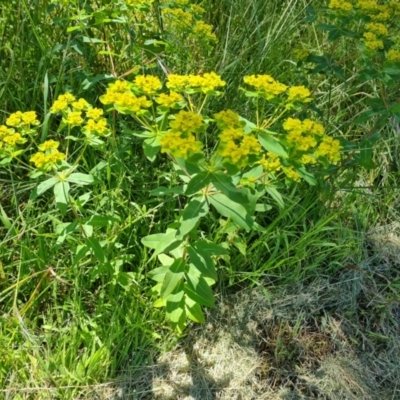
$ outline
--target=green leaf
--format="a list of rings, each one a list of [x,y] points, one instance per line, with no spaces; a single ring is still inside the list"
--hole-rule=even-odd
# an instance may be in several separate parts
[[[89,185],[94,183],[94,178],[93,176],[89,174],[77,173],[71,173],[65,180],[71,183],[74,183],[81,186],[85,185]]]
[[[259,134],[258,138],[261,145],[268,151],[281,157],[286,158],[289,156],[281,144],[276,140],[270,136],[266,134]]]
[[[164,266],[156,268],[150,271],[149,270],[148,276],[149,274],[150,278],[157,282],[163,282],[166,274],[169,271],[170,267],[171,266],[165,265]]]
[[[276,189],[276,188],[270,186],[266,186],[265,189],[268,194],[275,200],[279,207],[284,208],[284,203],[283,199],[281,195]]]
[[[214,261],[205,253],[200,251],[190,246],[186,248],[191,262],[192,263],[191,267],[197,269],[202,276],[209,277],[216,282],[218,278],[216,270]]]
[[[192,177],[187,186],[187,188],[185,194],[188,196],[192,195],[198,192],[205,187],[211,183],[211,175],[208,171],[203,171]]]
[[[167,298],[171,294],[181,281],[184,275],[185,271],[185,260],[181,258],[175,260],[171,266],[169,267],[162,284],[160,296],[163,298]]]
[[[176,240],[176,230],[170,230],[165,233],[161,233],[157,234],[149,235],[141,239],[142,244],[146,246],[155,250],[153,256],[157,255],[163,252],[168,252],[178,247],[182,242],[182,240]]]
[[[199,323],[205,323],[205,318],[200,305],[191,299],[187,296],[185,296],[185,301],[187,317],[193,321]]]
[[[160,140],[158,136],[156,136],[144,140],[143,143],[143,147],[144,153],[148,160],[152,162],[154,161],[161,148],[160,144]]]
[[[62,215],[64,215],[67,211],[69,203],[68,201],[69,199],[69,189],[70,187],[68,182],[64,181],[58,181],[54,186],[54,191],[55,199],[57,206],[59,209]]]
[[[228,198],[233,202],[245,205],[249,203],[249,199],[246,196],[244,191],[239,189],[234,185],[230,176],[220,171],[212,174],[211,178],[213,184],[217,190],[219,190]]]
[[[255,210],[257,212],[266,212],[272,209],[272,206],[268,204],[262,203],[256,205]]]
[[[208,214],[209,210],[209,206],[205,198],[202,198],[201,201],[195,198],[193,198],[186,206],[180,219],[180,225],[177,234],[177,239],[182,238],[190,232],[196,225],[200,219]]]
[[[214,297],[211,289],[205,279],[201,276],[197,270],[189,267],[189,271],[185,275],[187,282],[184,286],[184,290],[187,296],[194,301],[202,305],[209,307],[214,307]]]
[[[229,255],[229,250],[219,245],[210,242],[202,241],[196,241],[192,246],[197,250],[195,251],[200,251],[203,253],[201,254],[206,254],[210,256],[216,256]]]
[[[166,196],[172,194],[178,194],[180,195],[184,193],[183,186],[177,186],[170,188],[168,188],[161,186],[160,187],[151,191],[150,190],[150,195],[153,196]]]
[[[95,227],[102,227],[110,225],[116,223],[120,221],[120,219],[113,216],[101,215],[93,215],[93,216],[82,219],[82,223]]]
[[[302,178],[308,183],[313,186],[315,186],[317,182],[314,176],[314,175],[309,172],[304,168],[298,168],[297,170]]]
[[[33,191],[31,195],[31,199],[33,200],[35,199],[45,192],[51,188],[58,182],[59,182],[59,178],[57,177],[52,177],[47,180],[40,183]]]
[[[172,323],[173,328],[179,332],[183,332],[186,322],[185,294],[183,290],[183,285],[181,283],[174,293],[170,294],[166,300],[166,316]]]
[[[228,218],[230,218],[239,226],[243,228],[248,230],[252,229],[254,222],[252,218],[247,212],[246,208],[239,204],[231,200],[223,194],[216,194],[208,197],[209,202],[210,202],[220,214]]]
[[[98,261],[102,263],[104,263],[106,259],[105,253],[104,252],[99,241],[96,239],[92,237],[88,237],[87,239],[86,237],[86,245],[92,250],[93,254],[97,260]]]

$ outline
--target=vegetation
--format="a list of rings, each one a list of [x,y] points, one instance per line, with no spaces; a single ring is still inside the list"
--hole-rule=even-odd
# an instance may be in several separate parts
[[[316,313],[339,314],[347,330],[346,346],[357,354],[363,350],[361,341],[368,336],[368,345],[380,358],[395,342],[395,328],[399,323],[399,289],[396,227],[392,226],[391,251],[383,250],[374,232],[398,219],[398,150],[400,114],[400,3],[396,1],[353,0],[308,1],[174,0],[123,0],[101,1],[65,0],[12,0],[1,6],[0,31],[0,393],[7,398],[104,398],[117,395],[109,389],[130,372],[144,367],[177,344],[189,343],[197,326],[225,316],[219,311],[223,298],[256,288],[263,296],[250,300],[274,305],[291,287],[312,288],[313,303],[318,282],[331,294],[344,296],[353,306],[338,305],[327,294]],[[293,321],[293,311],[285,311],[289,317],[276,319],[277,329],[254,329],[259,337],[278,336],[275,345],[253,345],[278,370],[294,370],[296,362],[306,363],[302,350],[292,344],[312,325],[307,317]],[[396,397],[395,375],[387,373],[391,378],[351,391],[331,390],[326,398]],[[334,285],[356,277],[366,283],[357,287],[357,295],[347,297]],[[146,388],[140,394],[131,386],[123,398],[162,398]],[[266,369],[259,378],[283,382],[285,374]],[[330,333],[321,351],[338,346]],[[300,302],[303,312],[312,313],[309,306]],[[382,273],[382,259],[391,270]],[[301,394],[313,396],[308,386]],[[254,389],[249,398],[264,392]],[[371,257],[379,257],[375,270]],[[258,314],[259,325],[266,320]]]

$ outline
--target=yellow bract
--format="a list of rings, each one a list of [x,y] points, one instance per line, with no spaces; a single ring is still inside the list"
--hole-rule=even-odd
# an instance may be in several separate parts
[[[66,158],[65,154],[60,152],[56,149],[52,150],[46,154],[42,152],[38,152],[33,155],[30,159],[30,161],[34,164],[36,168],[44,170],[47,170],[51,168],[57,163],[60,161],[64,160]]]
[[[287,91],[287,86],[277,81],[269,75],[252,75],[244,77],[244,82],[249,85],[254,87],[257,91],[263,94],[267,99],[271,99]]]
[[[183,97],[178,93],[172,91],[168,94],[162,93],[157,99],[156,97],[156,102],[162,106],[166,107],[170,107],[179,102],[183,100]]]

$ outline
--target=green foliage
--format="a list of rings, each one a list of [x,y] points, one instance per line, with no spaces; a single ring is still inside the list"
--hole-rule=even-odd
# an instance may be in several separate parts
[[[319,274],[333,274],[358,248],[360,239],[352,234],[354,203],[365,205],[362,224],[368,225],[370,199],[361,202],[355,193],[347,197],[342,194],[362,176],[374,184],[383,172],[381,155],[392,154],[384,147],[389,123],[400,120],[398,89],[400,76],[397,49],[398,21],[391,18],[390,35],[382,39],[382,48],[372,50],[365,33],[374,16],[355,7],[350,14],[332,6],[308,8],[306,16],[297,2],[220,1],[199,4],[189,1],[72,1],[43,2],[27,1],[6,4],[0,20],[0,125],[0,302],[3,306],[0,327],[0,379],[5,387],[13,381],[36,387],[30,376],[52,386],[82,386],[100,382],[116,374],[133,354],[133,364],[144,363],[144,350],[150,346],[166,347],[192,323],[204,323],[221,288],[308,279]],[[290,61],[293,42],[306,43],[296,52],[297,62]],[[69,388],[67,396],[61,389],[54,395],[72,399],[79,391]]]

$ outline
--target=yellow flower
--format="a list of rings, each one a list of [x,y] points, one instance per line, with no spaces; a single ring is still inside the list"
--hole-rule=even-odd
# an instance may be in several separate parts
[[[60,161],[64,160],[67,156],[65,154],[60,152],[56,149],[52,149],[50,153],[46,154],[42,152],[38,152],[33,155],[30,159],[30,162],[34,163],[36,168],[44,170],[48,170],[49,169],[53,166]]]
[[[289,88],[288,93],[288,101],[290,102],[294,101],[303,102],[308,102],[312,101],[311,94],[311,92],[304,86],[294,86]]]
[[[137,97],[130,92],[125,92],[127,93],[120,94],[116,97],[115,102],[116,105],[125,109],[129,112],[136,113],[140,111],[141,109],[150,107],[152,104],[152,102],[148,100],[145,96]]]
[[[201,116],[193,112],[189,111],[182,111],[175,115],[175,120],[171,120],[169,124],[173,131],[184,132],[198,132],[203,126],[203,121]]]
[[[300,48],[296,49],[294,49],[293,53],[295,58],[300,61],[306,59],[310,53],[309,52],[308,50]]]
[[[269,158],[265,158],[265,155],[263,155],[262,159],[257,162],[261,165],[262,165],[264,170],[270,172],[276,172],[282,169],[282,167],[279,156],[278,156],[273,153],[267,152],[267,157]]]
[[[3,142],[11,146],[14,146],[18,144],[22,144],[26,142],[27,140],[22,137],[20,133],[14,133],[12,134],[7,136],[3,138]]]
[[[81,115],[82,115],[82,113],[81,111],[77,111],[75,112],[70,112],[67,117],[66,119],[66,123],[70,125],[77,126],[81,125],[84,121]]]
[[[337,163],[340,159],[340,151],[342,147],[339,141],[331,137],[325,136],[322,141],[319,145],[315,153],[317,157],[321,156],[325,156],[333,163]]]
[[[249,155],[258,155],[261,150],[261,146],[256,138],[251,135],[244,135],[242,131],[238,129],[228,128],[223,131],[219,136],[220,142],[218,149],[218,153],[232,163],[241,167],[242,167],[249,163]]]
[[[5,137],[14,133],[14,129],[8,127],[4,125],[1,125],[0,128],[0,140]]]
[[[167,82],[166,86],[171,89],[177,91],[181,91],[185,89],[187,85],[188,81],[188,76],[181,75],[175,74],[169,74],[167,78]]]
[[[66,92],[58,97],[58,99],[62,101],[66,101],[69,104],[73,103],[76,99],[76,98],[73,94]]]
[[[142,92],[148,95],[150,95],[156,93],[161,87],[161,82],[158,77],[157,77],[150,75],[138,75],[140,76],[136,76],[134,83]]]
[[[386,58],[388,61],[395,62],[400,62],[400,51],[394,49],[390,49],[387,53]]]
[[[291,167],[287,168],[283,168],[283,170],[287,177],[292,180],[296,182],[299,182],[301,179],[301,177],[299,173],[292,168],[294,167]]]
[[[200,20],[201,21],[197,21],[193,29],[193,33],[199,38],[203,40],[207,40],[211,42],[213,42],[217,41],[217,37],[216,36],[212,31],[212,26]]]
[[[30,111],[23,113],[21,117],[24,124],[29,125],[37,125],[40,123],[37,118],[37,115],[35,111]]]
[[[72,106],[74,110],[79,110],[79,111],[87,109],[90,105],[89,104],[85,99],[81,98],[79,100],[72,103]]]
[[[22,118],[23,114],[21,111],[17,111],[9,116],[10,117],[6,120],[6,124],[9,126],[15,127],[20,125],[22,121]]]
[[[311,155],[306,154],[301,157],[301,162],[306,165],[309,164],[315,164],[317,162],[315,158]]]
[[[101,136],[103,136],[109,133],[110,132],[107,125],[107,121],[104,117],[96,122],[95,120],[91,119],[88,120],[84,128],[84,133],[97,134]]]
[[[167,8],[162,9],[162,14],[166,20],[167,24],[171,25],[172,28],[179,30],[184,30],[190,27],[193,21],[193,17],[191,13],[178,8],[175,9]]]
[[[283,93],[287,90],[287,86],[277,81],[269,75],[253,75],[244,77],[244,82],[253,87],[259,92],[264,95],[268,100],[273,98]]]
[[[231,110],[224,110],[216,114],[214,114],[214,119],[215,117],[218,127],[221,129],[228,127],[233,128],[241,128],[242,126],[239,119],[239,115]]]
[[[366,29],[371,32],[377,35],[384,36],[388,36],[389,33],[387,27],[381,23],[370,23],[366,24]],[[369,40],[371,39],[366,38]]]
[[[366,32],[362,35],[369,41],[375,41],[377,38],[375,34],[371,32]]]
[[[203,146],[202,142],[196,140],[195,136],[191,133],[187,134],[183,134],[179,132],[169,131],[165,135],[160,141],[161,145],[161,153],[169,153],[176,157],[186,159],[191,155],[202,151]]]
[[[123,93],[129,90],[130,89],[130,85],[129,82],[125,81],[118,80],[113,83],[109,84],[108,87],[107,92],[110,93]]]
[[[382,40],[379,40],[369,41],[368,40],[364,42],[367,49],[372,50],[377,50],[385,48]]]
[[[196,4],[191,4],[190,7],[193,12],[194,13],[200,15],[204,14],[205,10],[204,8]]]
[[[343,11],[351,11],[353,8],[352,4],[350,2],[342,0],[330,0],[330,2],[328,6],[331,9]]]
[[[63,112],[67,110],[68,108],[68,103],[66,100],[62,99],[57,99],[55,101],[50,109],[50,112],[55,114],[56,113]]]
[[[88,110],[87,110],[86,114],[88,118],[95,120],[97,120],[102,117],[103,113],[104,113],[102,109],[97,108],[93,108]]]
[[[170,107],[179,102],[183,100],[182,96],[176,92],[171,91],[169,94],[162,93],[157,99],[156,97],[156,102],[162,106],[166,107]]]
[[[44,142],[38,146],[39,150],[44,151],[53,149],[57,149],[59,146],[59,142],[53,140],[49,140]]]

